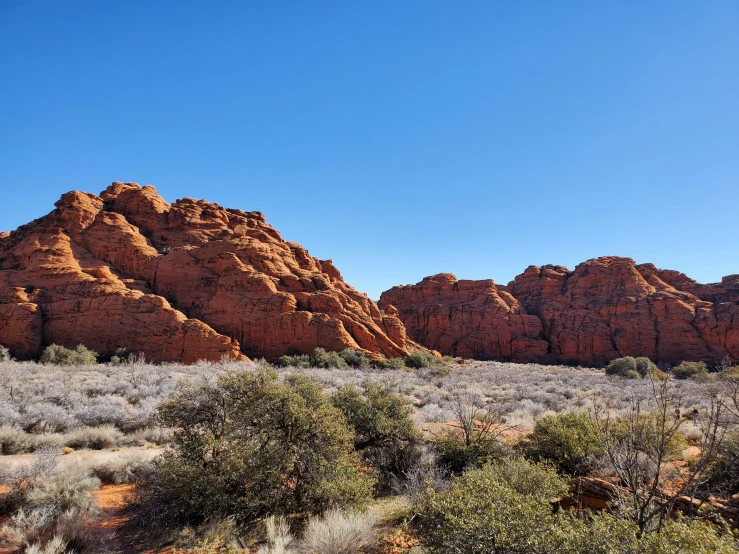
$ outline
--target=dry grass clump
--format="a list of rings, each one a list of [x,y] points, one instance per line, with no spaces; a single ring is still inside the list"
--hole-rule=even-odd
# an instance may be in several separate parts
[[[31,463],[18,465],[14,470],[5,465],[0,468],[0,482],[7,490],[0,498],[0,515],[8,517],[0,532],[0,545],[15,551],[36,552],[63,552],[67,549],[75,552],[85,546],[99,552],[104,551],[96,541],[103,538],[96,533],[98,509],[90,491],[99,488],[100,482],[85,466],[59,466],[60,453],[51,449],[41,449]]]
[[[114,460],[91,466],[90,470],[102,483],[123,484],[134,483],[143,479],[145,475],[153,471],[152,459],[140,453],[123,453]]]
[[[302,542],[302,551],[311,554],[355,554],[371,544],[375,538],[373,532],[374,527],[377,522],[377,515],[372,511],[364,513],[355,511],[345,512],[338,510],[329,510],[323,516],[311,518],[305,530]]]

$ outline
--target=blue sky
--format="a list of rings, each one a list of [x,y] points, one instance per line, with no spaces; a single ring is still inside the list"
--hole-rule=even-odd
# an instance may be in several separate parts
[[[574,265],[593,256],[622,255],[680,271],[707,283],[739,269],[739,2],[548,2],[380,2],[65,2],[4,0],[0,7],[0,229],[9,230],[49,212],[60,195],[72,188],[97,193],[116,180],[153,184],[169,202],[188,195],[247,210],[261,210],[286,239],[302,243],[316,258],[332,258],[349,283],[375,297],[393,285],[411,283],[436,272],[453,272],[460,278],[492,278],[504,284],[531,264]]]

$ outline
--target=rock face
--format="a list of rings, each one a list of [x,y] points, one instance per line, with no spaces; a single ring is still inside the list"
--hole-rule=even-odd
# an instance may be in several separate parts
[[[601,364],[624,355],[645,356],[657,361],[676,363],[683,360],[716,361],[726,355],[739,360],[739,275],[726,276],[721,283],[702,285],[675,271],[660,270],[651,264],[636,265],[630,258],[604,257],[584,262],[571,271],[561,266],[531,266],[505,287],[495,285],[490,281],[457,281],[452,275],[444,274],[426,278],[419,284],[393,288],[383,294],[379,303],[386,311],[395,306],[410,338],[446,354],[519,360],[585,364]],[[507,344],[516,344],[518,348],[502,348]]]
[[[486,359],[505,359],[520,362],[538,361],[546,357],[548,345],[542,338],[542,323],[536,316],[528,315],[519,302],[506,290],[495,285],[492,280],[473,281],[469,280],[458,281],[454,275],[445,273],[425,278],[419,284],[396,287],[383,293],[379,305],[388,313],[398,313],[410,337],[427,347],[443,353],[467,358]]]
[[[37,356],[44,346],[53,343],[71,346],[81,343],[100,352],[111,352],[120,347],[144,352],[148,360],[193,362],[199,359],[242,358],[246,355],[274,359],[289,351],[308,353],[318,346],[333,350],[352,348],[363,350],[373,357],[408,355],[405,328],[397,317],[382,314],[374,302],[345,283],[331,261],[318,261],[298,244],[284,241],[259,212],[246,212],[188,198],[169,204],[150,186],[116,182],[98,196],[74,191],[63,195],[51,213],[12,232],[0,234],[0,341],[19,357]]]

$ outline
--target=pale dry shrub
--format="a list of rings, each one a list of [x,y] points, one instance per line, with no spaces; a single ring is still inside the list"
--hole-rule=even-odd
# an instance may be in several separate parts
[[[146,474],[154,470],[151,461],[144,454],[140,453],[125,453],[113,460],[96,465],[91,466],[91,471],[101,482],[117,484],[132,483],[144,478]]]
[[[335,508],[326,512],[323,516],[311,518],[305,530],[302,543],[302,551],[309,554],[357,554],[363,548],[371,545],[374,541],[373,530],[378,518],[374,511],[363,512],[352,511],[344,512]]]
[[[34,543],[25,550],[25,554],[63,554],[67,553],[66,547],[68,543],[61,537],[55,536],[48,542],[42,546],[41,543]]]
[[[8,466],[0,467],[0,483],[8,488],[0,498],[0,514],[8,514],[8,519],[1,531],[2,543],[15,551],[35,548],[40,552],[58,552],[58,544],[64,544],[62,549],[73,544],[75,550],[95,544],[93,531],[97,524],[92,517],[97,515],[98,509],[90,491],[99,487],[100,481],[91,475],[85,466],[59,466],[60,452],[41,448],[31,464],[22,464],[12,469]],[[98,547],[94,552],[103,552]]]
[[[288,547],[294,542],[294,538],[291,534],[287,520],[281,516],[277,518],[270,516],[265,521],[267,540],[267,544],[259,548],[259,554],[289,554],[295,552]]]
[[[34,438],[19,427],[8,425],[3,425],[0,429],[0,452],[4,455],[11,455],[31,451],[35,448],[35,443]]]
[[[67,446],[77,449],[82,448],[86,448],[98,450],[102,449],[115,447],[122,437],[122,432],[112,425],[103,425],[98,427],[87,427],[71,433],[66,437],[65,442]]]

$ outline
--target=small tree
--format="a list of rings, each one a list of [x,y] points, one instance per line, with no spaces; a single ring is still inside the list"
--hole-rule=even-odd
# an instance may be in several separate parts
[[[159,407],[161,423],[175,428],[172,440],[172,448],[158,459],[154,478],[141,482],[138,518],[140,526],[159,525],[166,528],[178,523],[197,522],[214,517],[234,517],[242,524],[265,516],[302,512],[320,512],[330,507],[360,505],[370,497],[374,482],[371,472],[364,467],[352,447],[353,434],[342,413],[329,402],[319,385],[303,377],[293,376],[280,383],[274,371],[262,368],[256,372],[230,372],[220,377],[216,386],[187,387]]]
[[[453,408],[455,420],[451,425],[452,429],[436,440],[440,451],[442,464],[455,473],[459,473],[469,466],[479,466],[499,458],[502,454],[501,436],[507,430],[512,429],[505,422],[502,411],[495,403],[490,402],[481,407],[476,404],[476,399],[468,394],[458,393],[454,395]]]
[[[637,524],[639,535],[662,529],[666,520],[673,516],[675,502],[680,495],[694,496],[702,490],[707,481],[706,472],[723,441],[726,433],[725,403],[721,396],[712,394],[708,411],[702,418],[700,446],[700,455],[689,467],[676,489],[669,494],[663,490],[670,465],[684,439],[680,433],[680,419],[674,417],[673,406],[681,403],[679,394],[673,392],[666,381],[659,383],[652,381],[652,394],[646,399],[635,398],[631,402],[626,416],[618,418],[611,415],[610,407],[606,405],[596,406],[591,413],[591,421],[598,441],[603,452],[607,467],[623,486],[614,488],[617,495],[616,501],[621,511]]]
[[[342,387],[332,399],[334,405],[341,410],[355,431],[355,449],[361,453],[365,460],[377,469],[383,477],[383,485],[387,484],[392,476],[398,476],[407,471],[414,461],[414,448],[421,436],[412,419],[413,409],[409,402],[399,395],[393,393],[390,384],[366,380],[360,390],[350,384]]]

